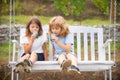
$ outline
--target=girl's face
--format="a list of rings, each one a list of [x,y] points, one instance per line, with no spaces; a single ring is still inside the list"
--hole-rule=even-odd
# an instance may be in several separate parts
[[[52,27],[51,29],[52,33],[53,33],[57,35],[59,35],[61,31],[61,28],[59,27]]]
[[[35,23],[33,22],[31,23],[29,28],[31,33],[38,32],[39,30],[39,26]]]

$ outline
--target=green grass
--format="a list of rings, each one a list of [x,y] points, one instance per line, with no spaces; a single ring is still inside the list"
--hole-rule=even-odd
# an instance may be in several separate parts
[[[86,26],[91,25],[108,25],[109,24],[109,20],[104,20],[97,18],[93,19],[88,19],[81,21],[74,21],[73,19],[67,20],[67,23],[71,25],[88,25]],[[15,23],[18,24],[26,24],[31,16],[19,15],[16,16],[11,19],[15,19]],[[45,25],[43,24],[48,24],[50,20],[52,17],[38,16],[38,17],[41,21],[42,24]],[[0,24],[5,24],[9,25],[9,19],[10,19],[9,15],[7,16],[1,16],[1,23]]]
[[[8,43],[3,43],[5,44],[0,44],[0,60],[3,60],[8,59],[9,46]]]
[[[109,25],[110,24],[109,20],[96,19],[87,19],[81,22],[82,25],[89,25],[87,26],[92,25]]]
[[[8,43],[5,43],[1,45],[0,43],[0,61],[3,60],[4,60],[8,59],[9,51],[9,44]],[[117,42],[116,45],[116,50],[119,50],[120,48],[120,42]],[[111,43],[111,52],[114,52],[114,43]],[[75,44],[75,52],[76,54],[76,49],[77,45],[75,42],[74,46]],[[12,51],[12,44],[11,46],[11,53]],[[48,48],[50,46],[47,46],[47,50]],[[90,46],[89,45],[89,47],[90,47]],[[96,46],[96,48],[97,48],[97,47]],[[82,49],[83,51],[83,48]]]

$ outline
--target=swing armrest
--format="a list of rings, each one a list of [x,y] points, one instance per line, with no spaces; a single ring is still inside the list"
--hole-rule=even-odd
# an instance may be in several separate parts
[[[12,40],[13,46],[13,52],[12,57],[12,61],[15,61],[16,53],[17,52],[16,48],[20,48],[19,42],[16,40]]]
[[[13,45],[14,45],[15,43],[15,47],[20,48],[21,47],[18,41],[16,40],[12,40]],[[13,47],[14,47],[14,46],[13,46]]]
[[[113,39],[108,39],[103,45],[104,48],[107,47],[112,40]]]

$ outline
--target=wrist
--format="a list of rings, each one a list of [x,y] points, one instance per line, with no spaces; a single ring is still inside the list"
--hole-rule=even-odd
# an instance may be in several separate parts
[[[34,39],[30,39],[30,43],[33,43],[34,41]]]

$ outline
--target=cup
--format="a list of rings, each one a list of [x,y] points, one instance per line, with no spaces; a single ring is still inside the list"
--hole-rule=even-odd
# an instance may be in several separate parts
[[[34,32],[33,35],[36,37],[34,38],[38,38],[38,32]]]
[[[55,36],[56,36],[53,32],[51,35],[51,36],[52,41]]]

